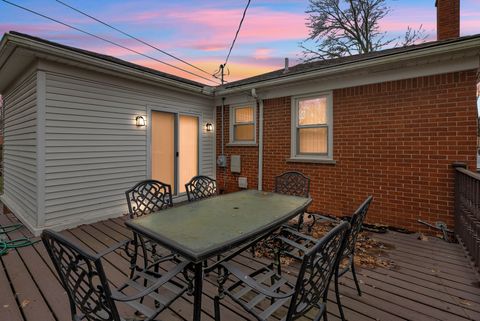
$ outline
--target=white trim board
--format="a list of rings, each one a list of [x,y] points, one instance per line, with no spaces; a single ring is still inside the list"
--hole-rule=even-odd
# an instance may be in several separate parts
[[[359,86],[414,78],[467,70],[479,69],[479,61],[478,57],[469,57],[462,60],[458,60],[449,63],[439,62],[427,65],[405,67],[400,69],[380,71],[368,70],[359,71],[356,73],[348,73],[327,77],[320,77],[306,81],[296,82],[292,84],[272,87],[257,90],[263,99],[267,99],[307,94],[314,92],[325,91]]]
[[[28,228],[34,235],[35,236],[39,236],[41,233],[43,229],[36,226],[33,226],[29,220],[23,217],[22,213],[24,212],[24,211],[16,207],[16,202],[7,197],[5,194],[1,194],[3,195],[0,195],[0,201],[13,213],[16,218],[20,220],[20,222]]]
[[[45,152],[46,110],[46,76],[44,71],[37,71],[37,86],[36,90],[37,96],[37,114],[36,121],[37,119],[36,138],[36,155],[37,159],[36,163],[37,177],[37,227],[43,227],[45,223],[45,156],[46,152]]]

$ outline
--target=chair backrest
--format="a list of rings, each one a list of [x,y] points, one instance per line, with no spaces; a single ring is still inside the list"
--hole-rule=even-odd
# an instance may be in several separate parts
[[[69,298],[72,317],[72,320],[105,321],[121,321],[115,304],[111,297],[110,289],[99,257],[89,253],[66,238],[58,233],[46,229],[41,236],[42,240],[53,263],[63,286],[66,291]]]
[[[282,194],[289,195],[305,197],[309,197],[310,181],[308,177],[301,173],[296,171],[289,171],[275,177],[275,187],[274,192]]]
[[[156,180],[145,180],[140,182],[130,189],[125,192],[129,211],[130,218],[135,218],[173,206],[171,186]]]
[[[286,320],[295,320],[306,313],[314,307],[318,307],[322,300],[326,300],[330,282],[337,266],[340,256],[344,248],[347,234],[350,226],[348,222],[342,222],[323,237],[304,255],[295,286],[295,292],[290,304]]]
[[[369,207],[373,199],[373,196],[368,196],[366,200],[359,206],[350,219],[350,230],[343,257],[353,254],[355,250],[355,246],[359,232],[360,232],[365,218],[367,214]]]
[[[185,185],[186,190],[188,199],[190,202],[206,198],[217,195],[217,185],[215,180],[207,176],[195,176],[187,183]]]

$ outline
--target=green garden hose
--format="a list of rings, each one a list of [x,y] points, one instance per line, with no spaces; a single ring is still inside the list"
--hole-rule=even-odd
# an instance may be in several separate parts
[[[5,238],[0,237],[0,256],[5,255],[9,249],[21,248],[22,247],[30,246],[40,241],[38,240],[33,241],[28,238],[20,238],[12,240],[9,240]],[[0,235],[9,233],[15,231],[19,229],[24,226],[21,224],[14,224],[6,226],[0,226]]]
[[[0,234],[6,234],[17,230],[23,227],[23,225],[19,223],[18,224],[14,224],[5,226],[1,226],[0,224]]]

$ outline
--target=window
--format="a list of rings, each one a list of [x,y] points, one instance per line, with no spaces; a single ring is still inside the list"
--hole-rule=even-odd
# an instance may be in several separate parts
[[[292,158],[318,158],[331,159],[332,145],[332,130],[331,95],[317,95],[319,96],[298,97],[293,99],[292,112]]]
[[[231,123],[232,123],[230,136],[231,138],[231,143],[237,143],[242,144],[251,143],[255,143],[255,108],[247,106],[243,106],[239,107],[233,107],[231,110]]]

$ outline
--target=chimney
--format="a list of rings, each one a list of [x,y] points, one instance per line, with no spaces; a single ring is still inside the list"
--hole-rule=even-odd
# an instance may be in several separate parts
[[[437,9],[437,40],[443,40],[452,38],[456,38],[460,36],[460,0],[436,0],[435,4]]]

